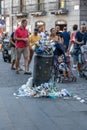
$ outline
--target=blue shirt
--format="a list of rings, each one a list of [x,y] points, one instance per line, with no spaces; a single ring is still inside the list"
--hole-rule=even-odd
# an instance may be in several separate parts
[[[85,32],[83,38],[84,44],[86,44],[87,40],[87,32]]]
[[[66,31],[65,30],[62,34],[64,40],[64,44],[67,48],[68,47],[70,39],[70,36],[68,32]]]
[[[82,41],[84,37],[84,33],[81,33],[79,30],[76,34],[76,37],[75,37],[78,42],[82,42]],[[80,46],[82,45],[76,44],[75,43],[75,47],[76,49],[80,49]]]

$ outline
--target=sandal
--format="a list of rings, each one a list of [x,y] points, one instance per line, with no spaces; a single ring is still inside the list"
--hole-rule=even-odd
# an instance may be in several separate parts
[[[33,73],[29,72],[24,72],[25,75],[31,75]]]

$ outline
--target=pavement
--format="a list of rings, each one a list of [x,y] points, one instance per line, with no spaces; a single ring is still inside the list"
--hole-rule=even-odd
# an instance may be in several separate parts
[[[20,74],[16,74],[15,70],[10,70],[10,64],[3,61],[1,53],[0,54],[0,130],[87,130],[87,80],[77,77],[77,81],[78,82],[67,83],[63,83],[57,84],[58,88],[61,89],[65,88],[69,91],[72,92],[80,98],[85,100],[85,103],[81,103],[80,100],[78,100],[74,98],[58,98],[54,99],[46,98],[39,98],[21,97],[17,97],[13,95],[18,89],[22,85],[26,83],[29,77],[28,75],[24,75],[23,71],[20,72]],[[23,68],[23,60],[21,63]],[[32,64],[30,67],[31,71],[32,69]],[[76,75],[77,76],[77,72],[74,72]]]

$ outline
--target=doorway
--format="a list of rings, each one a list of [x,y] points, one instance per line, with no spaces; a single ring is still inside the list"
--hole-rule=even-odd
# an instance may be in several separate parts
[[[37,21],[36,23],[35,21],[35,27],[40,28],[38,27],[42,27],[44,32],[45,30],[45,22],[41,21]]]
[[[55,26],[60,26],[60,31],[63,31],[63,28],[66,27],[67,27],[67,22],[64,20],[58,20],[55,22]]]

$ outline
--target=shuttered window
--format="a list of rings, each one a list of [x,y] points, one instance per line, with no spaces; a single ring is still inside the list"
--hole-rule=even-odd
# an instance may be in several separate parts
[[[65,8],[65,0],[60,0],[60,8],[63,9]]]
[[[44,10],[44,0],[38,0],[38,10],[40,11]]]

